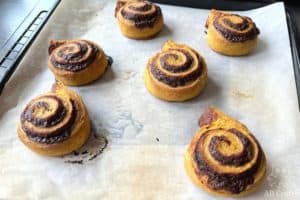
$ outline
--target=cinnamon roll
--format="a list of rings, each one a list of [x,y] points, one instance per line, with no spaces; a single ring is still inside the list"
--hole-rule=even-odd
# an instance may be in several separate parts
[[[184,101],[192,98],[200,94],[206,84],[207,80],[207,67],[205,61],[201,55],[195,50],[188,46],[183,44],[178,44],[172,41],[168,41],[163,44],[162,51],[156,54],[150,58],[146,67],[144,75],[144,81],[147,88],[153,95],[161,99],[169,101]]]
[[[259,29],[257,28],[255,23],[249,17],[241,16],[236,14],[232,14],[227,12],[223,12],[215,10],[212,10],[209,15],[206,23],[208,44],[215,51],[225,55],[234,56],[240,56],[245,55],[253,51],[256,46],[257,42],[257,38],[259,33]]]
[[[200,129],[193,138],[185,154],[185,166],[187,173],[195,184],[210,193],[223,196],[242,196],[255,190],[262,181],[266,173],[266,160],[265,155],[260,145],[255,137],[250,132],[247,127],[236,120],[226,115],[217,109],[215,108],[210,108],[204,112],[199,121]]]
[[[68,89],[61,83],[57,83],[53,85],[52,91],[41,95],[31,100],[26,106],[21,115],[21,116],[17,131],[20,139],[28,148],[37,153],[48,156],[58,156],[67,154],[77,149],[83,145],[89,137],[91,129],[91,123],[87,111],[83,102],[79,96],[74,92]]]
[[[154,4],[147,1],[130,1],[127,3],[117,11],[117,21],[123,35],[130,38],[135,39],[146,39],[151,38],[158,34],[162,28],[164,23],[163,20],[163,16],[160,7]]]
[[[55,76],[57,80],[61,81],[66,85],[76,86],[77,85],[83,85],[91,82],[99,78],[105,71],[108,65],[107,57],[102,49],[97,45],[91,41],[83,40],[51,40],[49,47],[49,53],[48,66]]]

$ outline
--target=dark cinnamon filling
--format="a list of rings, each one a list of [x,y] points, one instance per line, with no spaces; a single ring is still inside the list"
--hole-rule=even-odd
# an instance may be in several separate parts
[[[68,138],[69,138],[71,132],[68,130],[67,130],[63,132],[58,135],[53,136],[49,137],[35,136],[28,134],[27,135],[29,139],[35,142],[46,144],[50,144],[59,143],[64,141]]]
[[[220,18],[221,17],[216,18],[213,22],[214,27],[228,40],[234,42],[243,42],[249,40],[255,39],[259,33],[259,31],[255,24],[247,18],[240,16],[239,17],[243,18],[243,19],[242,23],[238,23],[236,24],[230,21],[230,19],[225,18],[224,20],[223,18],[223,23],[231,28],[236,29],[234,30],[229,29],[219,22]],[[246,32],[240,32],[238,31],[242,31],[246,29],[250,26],[251,23],[253,27],[248,31]]]
[[[151,9],[152,6],[154,6],[154,11],[150,13],[144,13],[146,14],[140,13],[136,13],[126,10],[126,7],[121,8],[121,15],[126,19],[134,22],[135,27],[140,28],[140,29],[148,27],[151,28],[155,25],[156,21],[162,16],[161,8],[153,4],[145,3],[145,6],[140,7],[136,7],[132,5],[127,8],[136,11],[145,12],[150,9]]]
[[[79,50],[73,53],[74,47],[72,46],[66,46],[62,47],[53,53],[56,53],[56,56],[61,58],[62,60],[63,58],[63,62],[57,60],[53,54],[49,55],[51,56],[50,60],[53,65],[57,68],[69,71],[75,72],[80,71],[88,67],[96,58],[99,52],[98,48],[94,45],[85,41],[85,43],[75,42],[72,44],[76,44]],[[92,48],[91,54],[89,55],[84,59],[83,58],[88,51],[89,48]]]
[[[218,161],[224,165],[242,166],[243,165],[248,162],[251,161],[253,155],[252,154],[252,150],[253,148],[251,143],[250,140],[237,130],[235,129],[233,129],[227,130],[232,133],[238,137],[243,146],[243,150],[239,153],[234,155],[226,156],[222,154],[222,153],[218,151],[217,147],[220,142],[224,142],[228,145],[230,145],[230,141],[224,136],[214,136],[211,140],[210,144],[209,145],[209,151],[213,158]]]
[[[203,67],[203,63],[199,55],[197,54],[196,54],[199,62],[197,68],[191,72],[185,75],[178,76],[174,76],[168,75],[161,71],[158,67],[156,63],[157,58],[158,56],[155,57],[150,65],[150,72],[157,80],[166,84],[171,87],[177,87],[184,86],[189,82],[195,81],[196,80],[201,76]],[[174,73],[178,73],[180,72],[176,72]],[[192,62],[191,65],[193,62],[192,60]]]
[[[71,100],[72,107],[70,120],[63,126],[53,132],[50,132],[46,134],[40,134],[39,132],[29,128],[29,127],[25,126],[25,120],[30,122],[33,121],[37,122],[38,121],[42,121],[42,119],[36,120],[34,116],[30,119],[29,115],[25,117],[25,112],[22,113],[21,118],[22,128],[23,130],[30,139],[36,142],[48,144],[51,144],[64,141],[66,139],[70,136],[72,127],[77,117],[77,114],[78,110],[76,105],[74,101]],[[49,122],[49,125],[54,125],[58,123],[63,120],[64,117],[62,113],[63,112],[59,113],[55,111],[57,119],[54,119],[55,123]],[[44,123],[36,123],[35,126],[38,127],[45,128]],[[45,126],[48,127],[52,127],[50,126]],[[46,120],[50,120],[48,119],[46,118]]]
[[[23,112],[21,116],[21,120],[22,122],[27,121],[31,123],[36,126],[41,127],[50,127],[55,125],[61,121],[64,118],[66,110],[65,109],[61,100],[55,96],[44,96],[41,98],[47,98],[54,99],[58,104],[58,106],[56,110],[51,115],[46,118],[36,118],[33,114],[35,110],[35,109],[39,109],[43,107],[45,110],[49,111],[49,106],[46,102],[42,101],[39,101],[35,103],[32,105],[28,105]]]
[[[149,10],[153,7],[151,6],[153,5],[145,3],[141,6],[138,6],[130,5],[128,8],[135,11],[144,11],[144,12]]]
[[[234,29],[241,31],[242,31],[248,28],[249,24],[247,23],[248,21],[244,18],[242,18],[241,17],[242,21],[241,23],[233,23],[230,19],[224,18],[223,21],[223,23]]]
[[[51,54],[53,51],[53,50],[66,43],[66,41],[62,40],[52,40],[49,42],[48,53],[50,56]]]
[[[204,174],[208,176],[208,182],[207,182],[212,189],[221,190],[221,189],[229,191],[234,194],[238,194],[245,190],[248,186],[254,182],[254,176],[259,168],[262,158],[262,152],[260,147],[257,143],[258,149],[258,156],[256,161],[254,165],[248,169],[243,172],[237,174],[235,173],[226,173],[220,174],[216,171],[215,171],[213,167],[210,167],[208,162],[203,154],[203,151],[200,146],[203,142],[205,138],[207,133],[202,135],[197,144],[194,153],[193,157],[197,164],[197,169],[196,171],[199,175]],[[233,132],[237,133],[239,131],[235,129],[228,130],[230,131],[234,130]],[[237,134],[237,138],[241,135]],[[233,162],[232,164],[234,167],[235,165]],[[251,160],[253,155],[251,155]],[[242,140],[241,138],[238,139]]]
[[[181,65],[172,65],[168,63],[168,58],[170,57],[174,57],[172,58],[176,60],[180,57],[177,54],[167,53],[163,55],[160,59],[160,63],[162,67],[168,71],[175,73],[182,72],[186,71],[187,70],[191,67],[193,60],[193,59],[189,53],[187,51],[179,49],[175,49],[175,50],[180,52],[184,55],[186,59],[184,63]],[[173,48],[172,50],[174,50]]]
[[[184,86],[189,82],[197,80],[201,75],[202,71],[202,67],[199,66],[197,69],[190,73],[184,76],[185,75],[179,76],[170,76],[164,73],[153,63],[152,63],[150,67],[151,72],[155,78],[159,81],[164,83],[172,87],[175,87]]]
[[[77,61],[81,59],[83,55],[87,52],[88,48],[87,46],[80,43],[77,43],[78,46],[80,50],[76,52],[72,53],[68,53],[66,54],[65,52],[69,51],[73,52],[74,51],[74,47],[72,46],[67,46],[60,48],[58,52],[57,51],[57,55],[67,61]]]

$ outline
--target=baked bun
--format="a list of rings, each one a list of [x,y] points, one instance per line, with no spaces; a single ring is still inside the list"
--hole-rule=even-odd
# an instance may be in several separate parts
[[[212,10],[209,14],[206,24],[207,32],[208,45],[215,51],[222,54],[230,56],[240,56],[248,54],[256,47],[259,30],[256,26],[254,22],[248,17],[238,15],[220,11]]]
[[[212,194],[224,196],[242,196],[255,190],[262,181],[266,173],[266,160],[265,155],[260,145],[255,137],[250,132],[247,127],[236,120],[226,115],[215,108],[209,108],[201,117],[199,121],[200,129],[193,138],[185,154],[185,166],[187,173],[194,183],[208,192]]]
[[[47,156],[58,156],[67,154],[81,147],[85,143],[89,136],[91,131],[91,123],[87,111],[83,102],[77,94],[64,86],[60,82],[53,85],[52,91],[41,95],[31,100],[26,106],[21,115],[20,123],[19,123],[17,131],[19,137],[24,144],[34,152]]]
[[[153,95],[161,99],[168,101],[184,101],[192,98],[200,94],[206,84],[207,80],[207,67],[205,62],[203,58],[197,51],[186,45],[182,44],[178,44],[172,41],[168,41],[163,44],[162,51],[150,58],[147,64],[144,75],[144,81],[147,88]]]
[[[108,65],[107,57],[101,47],[90,41],[77,39],[79,40],[51,40],[49,47],[49,54],[48,65],[49,69],[53,72],[57,80],[60,81],[66,85],[75,86],[87,84],[99,78],[105,71]]]
[[[117,15],[117,21],[121,31],[123,35],[129,38],[136,39],[148,39],[153,37],[158,34],[164,25],[162,12],[159,6],[156,5],[147,1],[130,1],[124,5],[118,10]]]

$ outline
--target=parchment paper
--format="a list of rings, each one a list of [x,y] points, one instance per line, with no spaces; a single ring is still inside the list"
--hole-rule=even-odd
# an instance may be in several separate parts
[[[68,0],[61,3],[28,52],[1,95],[0,102],[0,199],[215,199],[195,186],[186,175],[183,165],[183,155],[187,145],[198,128],[197,119],[207,106],[216,106],[246,124],[260,142],[266,154],[268,162],[268,174],[265,183],[254,193],[244,199],[300,199],[300,154],[299,115],[288,34],[283,3],[278,3],[259,9],[239,13],[251,17],[260,29],[258,47],[252,55],[241,57],[228,57],[217,54],[208,47],[203,27],[209,10],[195,9],[161,5],[166,25],[163,30],[155,39],[144,41],[129,40],[121,35],[114,17],[114,1],[74,1]],[[95,160],[80,164],[65,163],[65,158],[52,158],[39,156],[26,148],[17,138],[16,128],[20,114],[26,103],[35,96],[49,90],[55,78],[47,68],[47,56],[48,40],[81,38],[89,39],[101,45],[107,54],[113,57],[114,62],[101,80],[86,86],[72,88],[80,94],[85,102],[94,125],[94,132],[108,138],[108,146]],[[182,103],[170,103],[159,100],[149,94],[143,84],[143,73],[148,58],[161,49],[161,44],[168,39],[172,39],[177,42],[185,43],[197,49],[205,58],[209,68],[209,78],[207,87],[202,95],[190,101]]]

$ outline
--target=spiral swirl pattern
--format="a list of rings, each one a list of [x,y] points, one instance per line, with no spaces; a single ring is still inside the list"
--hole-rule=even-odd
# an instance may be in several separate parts
[[[256,38],[259,33],[259,29],[258,29],[253,21],[248,17],[242,16],[235,14],[229,14],[221,13],[214,19],[213,24],[213,25],[217,31],[222,34],[223,37],[230,41],[235,42],[242,42]]]
[[[115,9],[115,18],[117,14],[117,12],[127,3],[132,2],[143,1],[141,0],[117,0],[116,6]]]
[[[237,194],[245,190],[247,186],[254,182],[254,176],[258,169],[261,163],[263,154],[260,146],[254,137],[250,134],[245,134],[234,128],[226,130],[221,128],[215,129],[208,130],[202,134],[198,140],[194,150],[194,159],[197,165],[196,170],[198,174],[209,176],[207,182],[211,188],[218,190],[220,189],[229,191],[232,193]]]
[[[72,41],[69,41],[62,44],[53,50],[52,51],[50,55],[50,61],[53,65],[54,67],[68,71],[75,72],[80,71],[88,67],[96,58],[100,52],[97,46],[87,41],[83,40],[76,40]]]
[[[161,52],[155,55],[149,62],[149,70],[155,79],[168,85],[172,87],[177,87],[184,86],[191,83],[196,80],[201,76],[203,68],[204,62],[198,53],[191,49],[177,48],[171,48],[166,51]]]
[[[21,126],[23,130],[30,139],[36,142],[48,144],[51,144],[63,141],[69,137],[71,133],[72,126],[74,123],[77,115],[77,111],[76,104],[70,99],[63,98],[58,95],[48,94],[49,95],[44,95],[32,100],[25,108],[21,115]]]
[[[140,28],[151,27],[149,28],[153,27],[156,22],[162,15],[162,13],[160,7],[147,1],[137,1],[135,2],[127,3],[120,9],[121,15],[124,19],[128,20],[133,23],[134,23],[135,27]]]

